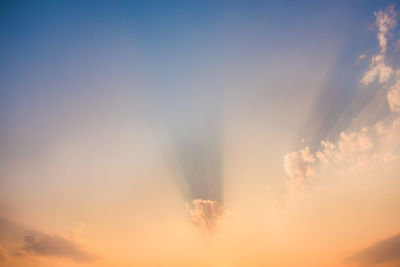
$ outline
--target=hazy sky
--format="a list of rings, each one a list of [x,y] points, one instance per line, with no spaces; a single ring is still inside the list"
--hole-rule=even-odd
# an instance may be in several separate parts
[[[400,266],[400,63],[400,4],[395,1],[90,1],[10,1],[0,2],[0,266],[349,266]]]

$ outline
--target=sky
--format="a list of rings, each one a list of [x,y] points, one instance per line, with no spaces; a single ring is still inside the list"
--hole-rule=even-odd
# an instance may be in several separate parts
[[[387,0],[321,1],[75,1],[5,1],[0,6],[0,266],[264,266],[378,266],[392,267],[400,265],[400,69],[400,2]]]

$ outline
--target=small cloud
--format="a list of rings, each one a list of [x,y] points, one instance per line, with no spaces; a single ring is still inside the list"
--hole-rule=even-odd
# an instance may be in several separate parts
[[[314,170],[315,166],[314,165],[315,159],[313,155],[310,151],[309,147],[296,152],[292,152],[288,153],[284,156],[284,169],[291,179],[287,182],[287,186],[289,190],[292,194],[297,195],[298,190],[302,187],[304,180],[308,177],[314,175]]]
[[[345,262],[355,262],[363,266],[370,266],[400,260],[400,234],[391,237],[380,241],[374,244],[369,247],[358,252],[345,259]]]
[[[376,132],[379,136],[381,136],[387,133],[387,129],[383,122],[381,121],[380,121],[373,126],[373,127]]]
[[[191,204],[192,205],[187,205],[191,218],[193,223],[201,229],[208,233],[214,232],[224,214],[224,209],[221,203],[217,201],[198,199],[194,199]]]
[[[78,262],[90,262],[96,259],[95,257],[81,248],[76,243],[71,240],[66,238],[59,235],[52,235],[41,233],[33,233],[24,237],[24,250],[30,253],[42,256],[51,256],[68,258]]]
[[[9,258],[9,254],[7,250],[7,249],[0,245],[0,262],[4,262],[8,260]]]
[[[361,81],[362,84],[366,86],[367,85],[373,82],[378,77],[379,84],[380,83],[384,83],[388,81],[390,77],[393,72],[392,68],[384,63],[384,59],[383,54],[378,54],[373,57],[371,61],[370,68],[364,75]]]
[[[366,54],[364,53],[362,54],[360,54],[357,60],[357,64],[358,63],[362,60],[366,58]]]
[[[386,35],[390,29],[395,27],[397,23],[396,18],[396,13],[393,5],[391,5],[383,11],[381,10],[377,12],[374,12],[375,16],[376,16],[376,20],[375,24],[377,25],[378,29],[378,34],[377,36],[381,50],[384,54],[386,52],[387,44],[387,39]]]
[[[366,86],[374,81],[377,77],[380,83],[384,83],[388,81],[393,72],[392,68],[386,65],[384,61],[387,49],[387,36],[390,29],[394,28],[397,23],[396,18],[396,13],[394,9],[394,6],[390,6],[383,11],[381,10],[374,13],[376,17],[375,25],[376,25],[378,29],[377,38],[379,43],[380,51],[372,57],[369,69],[368,69],[361,80],[361,83]]]
[[[394,112],[400,112],[400,80],[397,80],[395,84],[392,86],[388,92],[387,97],[388,102],[390,109]]]

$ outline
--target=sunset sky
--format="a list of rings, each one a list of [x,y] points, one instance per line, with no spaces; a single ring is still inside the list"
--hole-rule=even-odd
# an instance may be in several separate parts
[[[381,0],[298,1],[294,0],[270,1],[73,1],[24,1],[2,0],[0,6],[0,266],[20,267],[97,266],[301,266],[379,266],[392,267],[400,265],[400,2]]]

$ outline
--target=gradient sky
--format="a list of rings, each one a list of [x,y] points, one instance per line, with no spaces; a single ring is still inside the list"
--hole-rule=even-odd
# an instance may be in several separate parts
[[[400,116],[400,3],[385,0],[333,1],[10,1],[0,2],[0,266],[340,266],[400,266]]]

